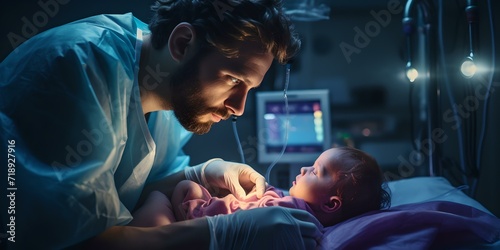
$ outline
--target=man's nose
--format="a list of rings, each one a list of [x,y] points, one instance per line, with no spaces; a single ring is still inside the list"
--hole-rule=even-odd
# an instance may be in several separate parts
[[[239,116],[243,115],[247,96],[248,92],[247,90],[242,90],[232,94],[225,102],[226,109],[227,107],[233,115]]]

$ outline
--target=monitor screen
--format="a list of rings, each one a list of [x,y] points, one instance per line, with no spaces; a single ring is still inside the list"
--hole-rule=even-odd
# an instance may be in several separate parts
[[[288,115],[283,91],[269,92],[257,92],[257,126],[258,148],[258,159],[260,163],[265,163],[274,162],[281,152],[285,143],[287,144],[283,155],[278,162],[283,163],[313,163],[316,158],[325,150],[329,148],[331,144],[330,137],[331,133],[330,126],[330,115],[328,90],[296,90],[287,92],[288,110]]]

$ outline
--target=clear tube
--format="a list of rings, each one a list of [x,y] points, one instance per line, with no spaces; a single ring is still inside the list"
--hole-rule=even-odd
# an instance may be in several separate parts
[[[233,116],[232,123],[233,130],[236,141],[237,147],[238,145],[238,150],[240,155],[241,161],[241,163],[245,164],[245,159],[244,154],[243,152],[241,143],[238,135],[237,130],[236,124],[237,118],[236,116]]]
[[[445,51],[443,33],[443,22],[444,18],[443,9],[443,0],[438,1],[438,31],[439,51],[441,60],[440,61],[441,64],[445,69],[447,64],[444,51]],[[452,107],[453,114],[457,116],[453,117],[458,117],[457,105],[455,105],[455,99],[451,90],[450,82],[448,77],[448,73],[445,71],[443,75],[444,83],[444,90],[445,88],[450,103]],[[462,129],[458,129],[457,132],[459,152],[459,156],[460,166],[462,172],[466,172],[465,168],[465,164],[464,147],[463,134]],[[463,183],[468,184],[467,178],[463,175]],[[430,169],[430,173],[432,173],[432,169]]]
[[[462,185],[460,186],[455,188],[444,193],[440,194],[436,196],[423,201],[421,202],[425,202],[441,199],[449,195],[458,191],[461,191],[469,188],[469,186],[467,185]]]
[[[489,107],[489,103],[490,93],[493,93],[492,85],[496,70],[496,51],[495,47],[497,46],[495,40],[495,32],[494,34],[495,27],[495,23],[493,17],[491,2],[490,0],[487,1],[488,7],[489,20],[490,26],[491,45],[492,63],[491,61],[492,68],[486,94],[484,101],[482,122],[480,123],[482,124],[477,151],[476,167],[480,170],[481,164],[482,151],[483,149],[487,123],[487,119]],[[470,194],[474,195],[476,190],[477,184],[477,178],[475,178],[472,184],[472,188]]]
[[[283,146],[281,151],[277,158],[268,166],[265,177],[268,183],[270,183],[270,173],[272,169],[282,156],[283,155],[287,145],[288,140],[289,118],[289,111],[287,93],[289,83],[290,73],[290,64],[286,64],[285,67],[285,81],[284,92],[285,112],[285,116],[284,141]]]
[[[286,64],[285,69],[286,70],[285,75],[284,93],[285,111],[285,120],[284,137],[284,141],[282,149],[280,153],[276,159],[268,166],[265,177],[268,183],[270,183],[270,173],[272,169],[279,160],[283,155],[287,145],[288,140],[289,118],[289,111],[287,93],[289,83],[290,71],[290,64]],[[233,115],[232,125],[234,134],[238,148],[242,163],[245,164],[245,159],[240,140],[237,131],[236,123],[237,117]]]

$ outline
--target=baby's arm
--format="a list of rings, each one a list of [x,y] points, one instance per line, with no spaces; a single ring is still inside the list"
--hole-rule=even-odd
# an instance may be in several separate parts
[[[167,197],[162,193],[158,191],[152,191],[142,206],[138,210],[133,213],[133,220],[128,224],[129,226],[146,227],[151,227],[167,225],[176,222],[172,208],[172,205]]]
[[[211,197],[207,190],[204,191],[200,185],[195,182],[188,180],[180,181],[176,186],[172,195],[172,200],[173,210],[176,217],[179,221],[188,219],[188,215],[186,215],[190,212],[185,210],[188,208],[184,208],[183,205],[184,202],[189,200],[198,199],[209,200]]]

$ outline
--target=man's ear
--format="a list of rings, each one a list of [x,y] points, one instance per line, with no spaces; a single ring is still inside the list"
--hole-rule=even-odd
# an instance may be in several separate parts
[[[190,47],[193,48],[195,41],[196,35],[194,27],[190,23],[182,22],[177,25],[172,31],[168,41],[168,45],[169,51],[173,59],[177,62],[181,61],[187,54]]]
[[[337,196],[331,196],[328,201],[321,206],[321,208],[324,212],[328,213],[332,213],[337,211],[341,208],[342,204],[342,203],[339,197]]]

